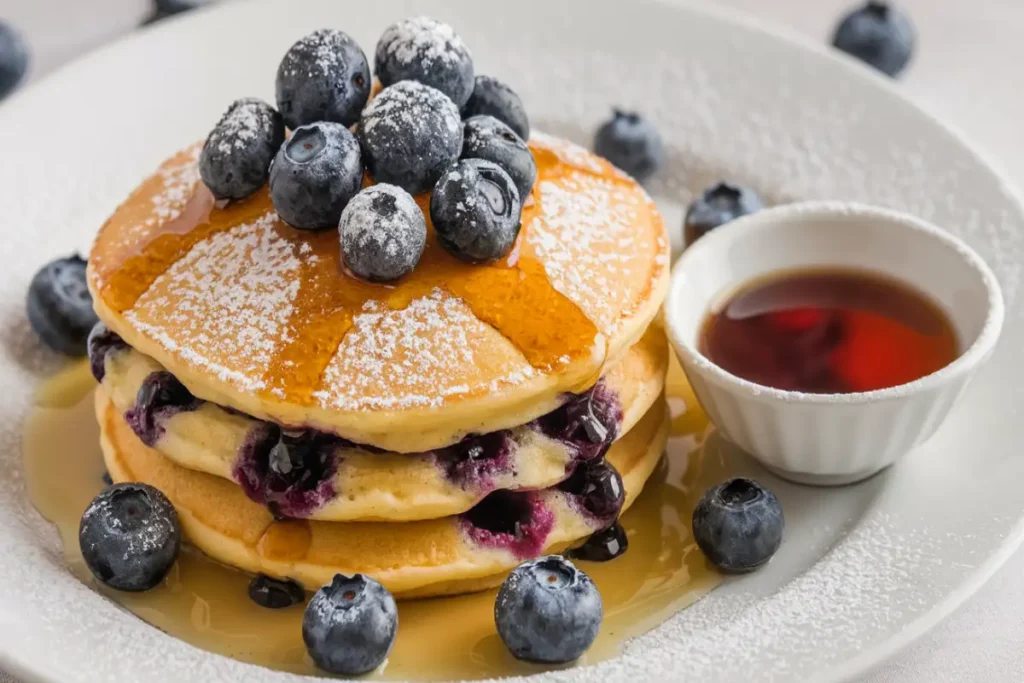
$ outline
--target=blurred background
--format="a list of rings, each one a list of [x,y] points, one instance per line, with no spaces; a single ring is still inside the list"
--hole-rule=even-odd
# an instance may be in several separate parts
[[[1024,0],[902,0],[898,4],[916,28],[917,38],[909,66],[895,77],[893,84],[932,113],[960,130],[1020,188],[1024,184],[1024,127],[1020,123],[1024,103],[1021,70],[1024,59]],[[866,680],[875,683],[911,681],[925,683],[981,683],[1024,680],[1024,553],[1019,552],[981,591],[947,621]],[[7,97],[76,57],[127,34],[164,21],[178,21],[177,14],[200,11],[215,0],[0,0],[0,19],[11,31],[0,25],[0,91]],[[864,2],[847,0],[704,0],[707,4],[744,11],[754,20],[826,45],[831,43],[839,19]],[[339,17],[358,8],[362,0],[338,0]],[[9,681],[0,671],[0,683]]]

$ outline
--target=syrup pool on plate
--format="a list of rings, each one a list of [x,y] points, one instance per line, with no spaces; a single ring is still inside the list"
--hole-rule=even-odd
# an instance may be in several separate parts
[[[165,583],[147,593],[122,593],[105,588],[95,581],[81,558],[77,536],[81,513],[103,486],[104,469],[91,394],[87,363],[75,364],[40,387],[36,408],[28,419],[24,443],[25,473],[32,502],[42,515],[57,525],[69,567],[80,579],[166,633],[208,651],[279,670],[305,674],[320,674],[306,653],[301,636],[302,605],[275,610],[258,606],[248,598],[249,575],[216,563],[186,545]],[[576,561],[598,585],[604,604],[604,619],[597,640],[579,663],[591,664],[617,655],[626,639],[645,633],[711,590],[721,579],[695,544],[691,530],[692,509],[705,490],[725,477],[719,462],[704,458],[701,444],[709,426],[674,358],[666,385],[673,416],[669,453],[649,480],[641,496],[620,521],[628,537],[628,550],[617,559],[602,563]],[[395,646],[384,667],[370,678],[431,680],[472,679],[540,672],[543,667],[518,662],[507,652],[495,630],[493,612],[495,589],[463,596],[399,602],[399,627]]]
[[[852,393],[883,389],[904,384],[938,371],[956,359],[960,351],[954,328],[945,312],[926,295],[891,277],[863,271],[839,269],[810,269],[774,273],[744,285],[706,318],[701,330],[698,345],[700,352],[720,367],[741,378],[772,388],[813,393]]]

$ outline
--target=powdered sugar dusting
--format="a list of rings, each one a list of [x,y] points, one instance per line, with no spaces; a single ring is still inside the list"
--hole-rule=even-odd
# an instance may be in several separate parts
[[[422,63],[429,69],[436,61],[445,64],[454,64],[464,58],[460,55],[469,55],[469,50],[461,38],[450,25],[424,16],[407,18],[392,25],[382,34],[378,44],[377,51],[402,64]]]
[[[200,243],[156,280],[126,315],[136,328],[188,363],[204,368],[243,390],[255,390],[264,387],[263,375],[279,344],[287,340],[287,325],[300,284],[298,249],[276,233],[282,226],[275,213],[269,213],[254,221],[215,235]],[[308,262],[313,256],[305,255],[301,258]]]
[[[429,295],[414,300],[405,309],[393,310],[376,301],[367,302],[324,373],[323,389],[313,394],[323,406],[344,410],[376,409],[395,410],[414,407],[433,407],[443,405],[448,398],[461,395],[500,391],[533,377],[536,371],[521,358],[503,358],[499,350],[494,348],[495,334],[475,317],[463,301],[435,288]]]
[[[211,136],[216,135],[215,143],[217,151],[227,154],[235,150],[244,150],[248,144],[256,139],[259,131],[267,117],[264,103],[256,98],[244,98],[235,102],[218,124]]]
[[[537,191],[541,208],[528,230],[526,240],[543,263],[552,285],[579,306],[604,334],[611,336],[634,311],[630,308],[645,299],[644,293],[666,270],[664,234],[649,227],[657,218],[650,200],[638,186],[583,172],[571,173],[538,182]]]
[[[178,163],[162,166],[157,172],[162,184],[162,189],[151,197],[151,214],[141,222],[142,226],[149,228],[164,224],[179,217],[190,197],[196,184],[200,179],[198,167],[198,161],[202,146],[198,144],[187,150],[183,159]]]

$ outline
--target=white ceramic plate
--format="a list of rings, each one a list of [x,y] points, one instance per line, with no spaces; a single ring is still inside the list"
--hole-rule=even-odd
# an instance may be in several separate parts
[[[903,99],[895,88],[852,62],[707,9],[603,0],[562,3],[549,0],[313,1],[258,0],[208,9],[131,36],[60,71],[0,107],[0,199],[2,203],[0,305],[0,460],[7,474],[0,483],[0,667],[29,678],[57,681],[285,681],[293,678],[201,652],[143,624],[76,581],[63,567],[56,535],[27,502],[21,474],[21,426],[33,387],[56,360],[38,350],[23,316],[24,291],[37,266],[74,248],[87,249],[97,228],[134,185],[171,152],[203,136],[232,98],[249,94],[271,99],[276,64],[290,42],[311,29],[333,25],[352,33],[369,53],[384,26],[402,16],[426,11],[455,24],[474,51],[478,70],[508,79],[523,96],[536,127],[584,142],[612,104],[635,106],[658,121],[671,151],[669,167],[654,190],[663,197],[672,230],[691,193],[721,176],[752,184],[776,201],[804,198],[856,199],[910,211],[961,235],[991,263],[1004,286],[1008,313],[1002,344],[957,411],[933,440],[892,470],[858,487],[836,490],[806,489],[768,479],[783,501],[788,524],[785,547],[765,570],[723,587],[630,646],[623,657],[593,667],[547,673],[547,680],[841,680],[856,675],[906,644],[951,611],[986,579],[1022,539],[1024,508],[1020,405],[1024,405],[1024,314],[1017,303],[1024,252],[1024,209],[1002,180],[956,135]],[[736,457],[712,435],[707,447]],[[754,467],[737,457],[739,469]]]

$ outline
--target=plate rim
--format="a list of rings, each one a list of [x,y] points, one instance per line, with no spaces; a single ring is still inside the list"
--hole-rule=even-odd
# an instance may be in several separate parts
[[[634,0],[636,7],[657,6],[674,11],[710,16],[721,23],[738,26],[793,49],[830,61],[852,77],[866,80],[919,115],[924,117],[988,173],[1020,216],[1024,218],[1024,194],[1009,177],[1001,163],[980,147],[956,124],[935,116],[914,98],[902,91],[897,82],[855,59],[786,25],[761,19],[738,9],[695,0]],[[1020,515],[984,560],[948,593],[883,641],[860,651],[855,655],[810,672],[804,679],[832,683],[854,680],[878,668],[939,624],[977,592],[1024,543],[1024,515]],[[208,13],[217,14],[236,2],[227,1],[201,6],[189,12],[131,31],[81,54],[16,91],[5,104],[8,109],[19,105],[23,95],[44,88],[84,65],[124,49],[124,44],[144,40],[149,34],[174,30],[179,24],[202,21]],[[51,668],[46,658],[29,659],[27,651],[20,651],[7,647],[0,641],[0,669],[25,681],[57,682],[65,672]],[[17,618],[0,603],[0,631],[9,628]],[[292,674],[292,681],[317,681],[321,678]],[[180,641],[208,657],[225,657]],[[587,0],[571,0],[578,5],[585,8]],[[23,422],[17,433],[23,437]]]

